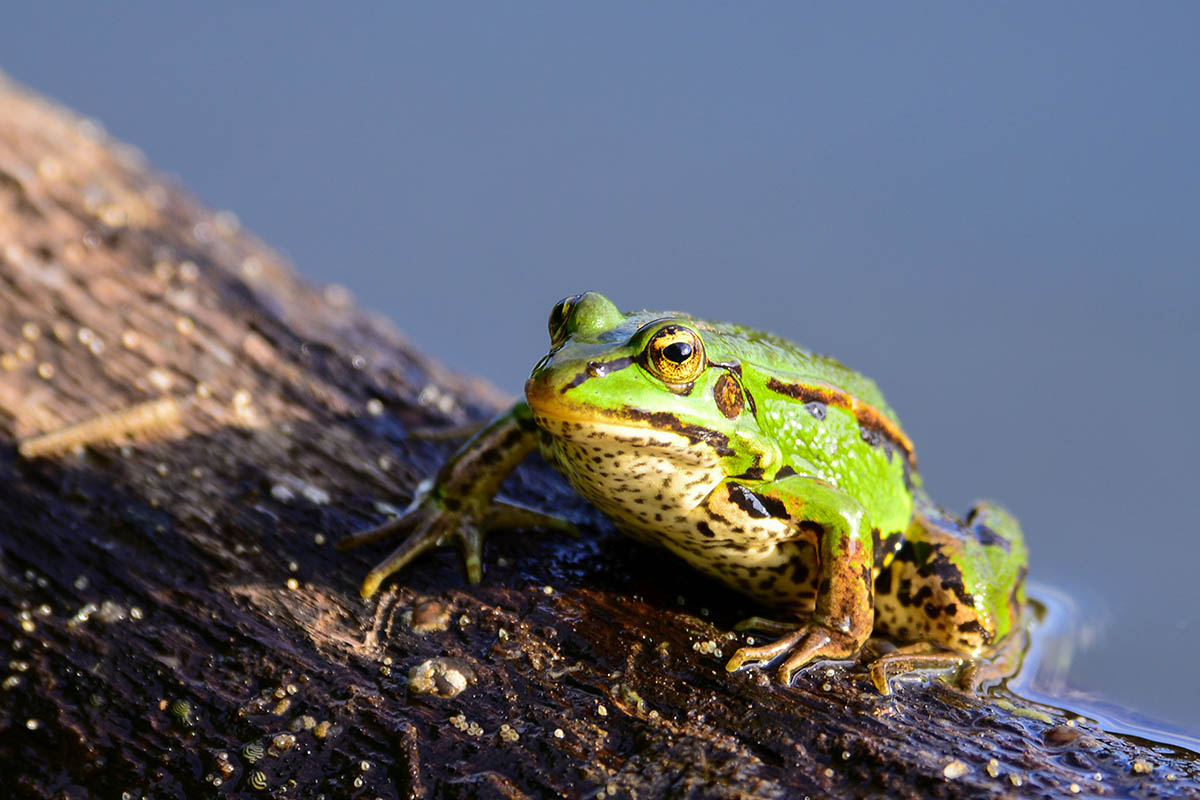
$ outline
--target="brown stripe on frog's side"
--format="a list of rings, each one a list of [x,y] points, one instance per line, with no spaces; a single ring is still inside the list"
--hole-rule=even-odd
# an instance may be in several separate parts
[[[581,385],[591,378],[602,377],[633,365],[637,361],[632,357],[624,357],[606,361],[589,361],[585,369],[576,374],[572,379],[560,389],[560,393],[564,393]]]
[[[896,423],[886,417],[876,408],[847,393],[830,386],[822,385],[807,385],[799,383],[785,383],[771,376],[766,384],[769,390],[807,404],[818,403],[843,409],[855,416],[864,433],[864,439],[874,444],[881,443],[886,440],[901,451],[909,465],[916,466],[916,459],[912,443]],[[872,441],[878,437],[880,441]]]

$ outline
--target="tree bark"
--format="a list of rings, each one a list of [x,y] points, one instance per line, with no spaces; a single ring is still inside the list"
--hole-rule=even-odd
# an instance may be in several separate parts
[[[356,309],[343,289],[309,287],[229,215],[210,212],[92,124],[0,79],[0,562],[0,641],[5,649],[0,696],[0,759],[6,792],[21,797],[319,796],[335,797],[1052,797],[1085,794],[1146,797],[1200,794],[1200,768],[1185,752],[1111,735],[1053,710],[966,694],[935,681],[906,683],[884,698],[854,669],[810,670],[785,689],[755,670],[726,674],[723,663],[740,641],[730,626],[751,610],[745,601],[659,553],[626,540],[535,457],[505,484],[506,495],[567,516],[585,529],[582,539],[511,533],[489,541],[484,583],[467,586],[452,549],[426,555],[368,603],[356,595],[360,579],[389,544],[339,554],[334,542],[406,503],[418,479],[434,471],[453,444],[412,435],[415,427],[460,424],[490,415],[505,399],[481,381],[461,378],[417,353],[387,322]],[[58,439],[32,438],[89,419]]]

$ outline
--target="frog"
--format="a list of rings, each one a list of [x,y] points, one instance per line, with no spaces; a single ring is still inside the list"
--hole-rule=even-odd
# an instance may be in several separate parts
[[[736,630],[774,637],[762,645],[747,641],[724,665],[729,672],[772,664],[782,685],[810,664],[859,658],[868,643],[878,652],[869,666],[871,681],[885,695],[896,675],[924,669],[952,671],[969,687],[1016,640],[1025,606],[1026,547],[1018,519],[995,502],[979,502],[961,519],[933,504],[923,489],[913,444],[872,379],[789,341],[739,324],[712,322],[675,312],[623,311],[599,292],[583,292],[556,302],[549,317],[550,347],[524,383],[525,397],[487,424],[455,451],[433,478],[421,482],[408,509],[397,518],[343,539],[343,549],[408,532],[396,549],[368,573],[359,591],[367,599],[388,579],[431,548],[457,542],[468,582],[482,580],[484,534],[504,528],[530,528],[575,532],[571,521],[496,497],[503,480],[535,449],[624,534],[667,550],[683,562],[772,611],[737,623]]]

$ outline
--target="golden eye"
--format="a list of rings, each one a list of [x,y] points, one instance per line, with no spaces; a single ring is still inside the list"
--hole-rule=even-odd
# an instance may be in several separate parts
[[[702,341],[697,334],[689,328],[678,325],[667,325],[654,334],[646,346],[644,352],[644,362],[650,371],[666,383],[681,384],[691,382],[702,372],[706,365]]]

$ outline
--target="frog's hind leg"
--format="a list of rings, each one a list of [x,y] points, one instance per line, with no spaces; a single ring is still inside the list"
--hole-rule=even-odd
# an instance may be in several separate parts
[[[893,678],[917,671],[955,672],[953,683],[963,690],[973,692],[978,691],[980,687],[1010,677],[1018,671],[1027,642],[1027,633],[1023,627],[997,643],[993,649],[981,655],[969,655],[948,650],[932,642],[918,642],[877,653],[868,668],[872,683],[883,696],[891,693],[890,682]],[[872,638],[864,650],[869,653],[878,652],[877,648],[887,643]]]
[[[992,647],[1010,632],[1019,616],[1023,593],[1025,549],[1016,520],[998,507],[990,504],[977,505],[965,521],[946,513],[919,495],[917,508],[902,545],[878,564],[875,585],[875,633],[903,642],[933,642],[948,650],[976,655]]]

